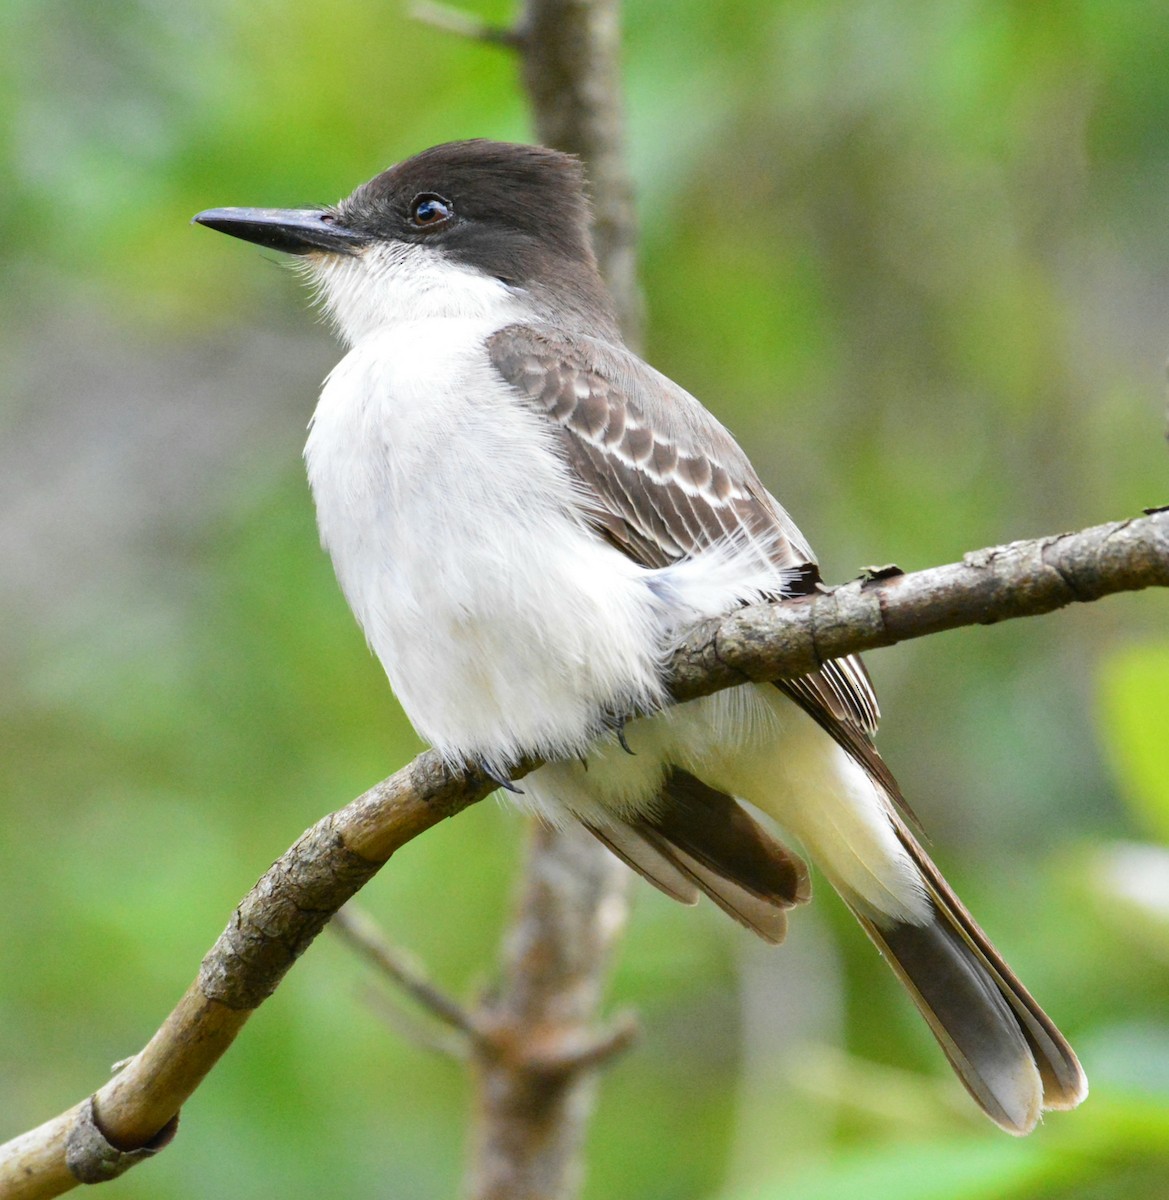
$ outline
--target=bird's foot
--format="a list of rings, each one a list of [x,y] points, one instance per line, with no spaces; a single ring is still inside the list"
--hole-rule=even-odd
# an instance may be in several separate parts
[[[624,714],[617,717],[607,719],[606,724],[613,733],[622,749],[631,756],[636,756],[626,738],[625,730],[627,718]]]
[[[525,793],[515,783],[484,757],[479,757],[476,761],[480,770],[500,787],[514,794],[521,795]]]

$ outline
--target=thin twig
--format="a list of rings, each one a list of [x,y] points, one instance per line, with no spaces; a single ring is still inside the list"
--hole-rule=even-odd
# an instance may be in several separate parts
[[[490,23],[459,8],[427,0],[420,0],[410,8],[410,18],[446,33],[482,43],[514,48],[522,43],[522,34],[515,29]]]
[[[618,1014],[607,1028],[575,1042],[564,1042],[532,1056],[528,1063],[529,1068],[545,1075],[552,1075],[591,1071],[606,1065],[625,1051],[637,1040],[640,1025],[632,1012]]]
[[[470,1055],[470,1043],[463,1031],[445,1027],[439,1028],[423,1024],[406,1013],[402,1007],[388,996],[384,989],[368,986],[361,990],[362,999],[398,1037],[405,1041],[442,1057],[466,1062]]]
[[[461,1005],[431,981],[420,964],[405,952],[391,944],[371,917],[357,906],[350,904],[333,916],[332,926],[339,936],[376,967],[422,1007],[443,1022],[473,1040],[479,1036],[472,1015]]]

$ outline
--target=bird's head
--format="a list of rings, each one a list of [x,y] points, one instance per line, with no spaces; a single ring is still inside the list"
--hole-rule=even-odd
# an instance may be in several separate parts
[[[354,342],[372,329],[392,322],[447,316],[547,317],[553,310],[558,318],[611,322],[609,300],[599,279],[590,240],[591,217],[581,165],[575,157],[537,146],[476,140],[437,145],[382,172],[336,205],[310,209],[225,208],[203,211],[194,222],[297,257],[347,341]]]

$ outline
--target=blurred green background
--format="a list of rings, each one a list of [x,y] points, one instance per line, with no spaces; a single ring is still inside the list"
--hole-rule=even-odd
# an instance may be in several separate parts
[[[321,379],[340,355],[294,278],[265,253],[187,225],[201,207],[329,202],[401,156],[446,138],[531,136],[509,56],[418,26],[391,2],[7,0],[0,17],[0,227],[2,231],[0,485],[0,1140],[41,1121],[95,1089],[112,1062],[136,1051],[180,994],[238,898],[304,827],[403,763],[418,747],[351,621],[318,547],[298,452]],[[1169,500],[1162,379],[1169,331],[1169,8],[1158,2],[630,0],[625,12],[629,139],[643,234],[649,356],[729,423],[839,580],[872,563],[924,568],[981,546],[1119,518]],[[1078,1049],[1094,1085],[1088,1104],[1017,1143],[978,1117],[885,967],[824,886],[781,950],[768,952],[711,908],[679,909],[641,884],[611,992],[642,1015],[643,1041],[605,1077],[589,1141],[588,1199],[1169,1198],[1169,601],[1148,593],[998,628],[962,630],[870,656],[886,713],[882,745],[961,894]],[[328,935],[315,945],[185,1109],[181,1137],[165,1155],[107,1188],[119,1197],[450,1197],[461,1174],[467,1088],[461,1069],[389,1030],[365,997],[369,972]],[[392,936],[462,995],[489,984],[524,830],[509,809],[491,800],[408,846],[363,896]],[[474,11],[505,21],[510,5],[484,2]]]

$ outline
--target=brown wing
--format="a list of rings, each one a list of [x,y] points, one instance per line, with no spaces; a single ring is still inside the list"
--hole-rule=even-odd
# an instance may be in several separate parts
[[[599,531],[630,557],[648,567],[659,567],[700,552],[723,538],[747,538],[764,548],[776,566],[792,571],[797,582],[788,592],[811,591],[820,579],[813,553],[793,521],[763,486],[742,450],[723,426],[689,394],[621,347],[539,326],[512,325],[491,336],[487,345],[494,367],[520,395],[553,422],[569,464],[582,486],[583,504]],[[895,782],[871,744],[880,714],[867,672],[858,657],[830,661],[814,674],[777,684],[900,799]]]
[[[798,567],[815,561],[797,529],[766,492],[745,456],[727,431],[689,395],[628,353],[589,338],[571,338],[537,326],[510,326],[495,334],[488,343],[493,363],[506,380],[555,424],[568,462],[581,483],[590,517],[604,536],[645,566],[662,567],[729,537],[764,539],[779,567]]]

